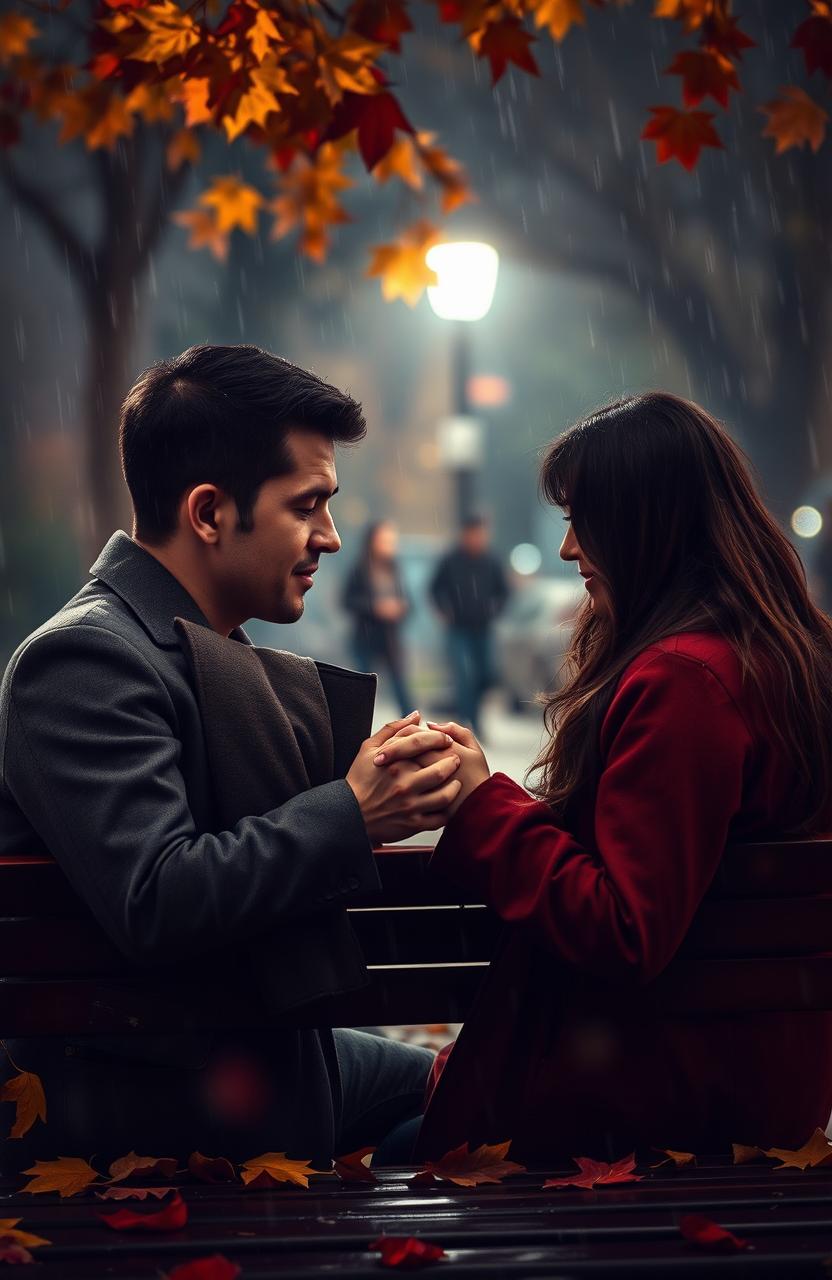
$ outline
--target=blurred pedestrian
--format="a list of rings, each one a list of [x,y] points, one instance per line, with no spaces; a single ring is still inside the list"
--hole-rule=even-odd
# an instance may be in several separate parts
[[[489,524],[482,515],[470,515],[463,523],[459,541],[440,560],[430,585],[430,594],[434,604],[447,625],[448,652],[453,678],[457,713],[476,733],[480,734],[480,705],[483,694],[496,681],[494,672],[492,624],[505,605],[509,591],[502,565],[489,546]]]
[[[342,596],[342,606],[353,616],[354,626],[352,640],[353,656],[359,670],[368,671],[380,666],[389,674],[396,699],[404,715],[409,713],[413,705],[405,674],[405,656],[401,628],[411,609],[411,602],[404,586],[397,558],[398,546],[398,530],[391,520],[386,519],[370,523],[365,532],[362,551],[347,580]]]

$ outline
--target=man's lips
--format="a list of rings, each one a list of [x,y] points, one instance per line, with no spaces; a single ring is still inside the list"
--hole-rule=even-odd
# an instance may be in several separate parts
[[[294,572],[293,576],[297,576],[309,586],[313,585],[313,579],[312,575],[317,571],[317,565]]]

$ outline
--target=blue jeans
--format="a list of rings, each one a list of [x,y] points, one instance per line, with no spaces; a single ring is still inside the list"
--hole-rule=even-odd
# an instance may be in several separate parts
[[[427,1078],[434,1056],[431,1051],[420,1046],[404,1044],[354,1029],[339,1028],[333,1031],[341,1081],[342,1099],[336,1141],[336,1154],[347,1154],[364,1146],[379,1146],[389,1131],[414,1118],[421,1118]]]
[[[461,718],[470,725],[475,734],[480,733],[479,712],[482,695],[493,681],[492,642],[490,627],[451,625],[448,630],[448,650],[454,685],[456,707]]]

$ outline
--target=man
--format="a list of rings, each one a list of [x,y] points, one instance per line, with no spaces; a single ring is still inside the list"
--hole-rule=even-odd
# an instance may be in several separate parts
[[[179,627],[213,640],[227,658],[249,643],[240,625],[251,616],[282,624],[298,620],[322,558],[341,547],[329,506],[337,491],[334,446],[358,442],[367,430],[358,403],[307,371],[252,346],[199,346],[147,370],[129,392],[122,410],[119,444],[134,511],[133,534],[115,533],[91,570],[92,581],[20,646],[10,663],[0,693],[0,852],[51,852],[119,951],[138,964],[158,967],[174,975],[224,946],[232,966],[252,937],[277,948],[288,929],[299,939],[297,953],[277,977],[285,1007],[303,986],[297,974],[322,963],[305,936],[327,939],[315,922],[378,883],[371,845],[439,827],[460,785],[450,777],[458,762],[441,732],[411,732],[407,765],[394,777],[372,765],[380,746],[417,715],[388,726],[363,743],[344,779],[324,783],[223,825],[206,749],[206,730]],[[431,1058],[424,1050],[352,1031],[284,1031],[264,1029],[245,1034],[86,1037],[64,1042],[13,1042],[16,1063],[43,1076],[51,1112],[3,1159],[36,1157],[160,1147],[187,1159],[190,1144],[240,1160],[273,1149],[317,1159],[378,1141],[389,1128],[418,1109]],[[338,989],[330,973],[318,985]]]
[[[508,595],[508,588],[502,566],[489,547],[489,528],[484,516],[473,514],[464,520],[458,545],[450,549],[439,562],[430,585],[431,597],[448,629],[448,649],[454,684],[457,712],[477,736],[481,736],[480,705],[483,694],[493,681],[492,639],[491,630],[493,621],[503,608]]]

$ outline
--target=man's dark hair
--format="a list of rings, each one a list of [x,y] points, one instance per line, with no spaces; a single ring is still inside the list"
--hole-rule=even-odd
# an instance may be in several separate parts
[[[487,525],[488,523],[487,517],[481,513],[474,512],[467,515],[463,518],[461,525],[462,530],[479,529]]]
[[[134,507],[137,537],[150,544],[162,544],[176,531],[178,504],[187,489],[202,482],[216,484],[236,501],[240,530],[251,531],[253,510],[259,489],[267,479],[291,473],[294,464],[285,439],[289,429],[317,431],[339,444],[355,443],[367,433],[360,403],[296,364],[251,345],[206,345],[192,346],[176,358],[155,363],[140,376],[122,403],[119,438],[122,467]]]

